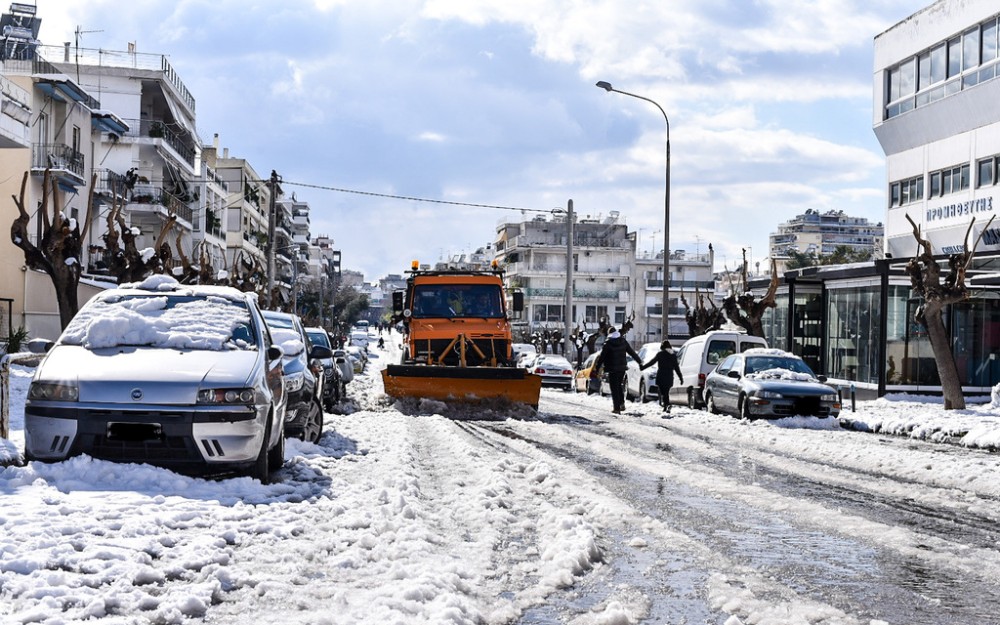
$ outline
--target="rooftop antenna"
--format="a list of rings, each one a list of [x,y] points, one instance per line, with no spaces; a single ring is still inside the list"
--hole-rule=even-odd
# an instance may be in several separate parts
[[[105,32],[102,30],[82,30],[80,25],[78,25],[75,30],[75,55],[76,75],[77,83],[81,82],[80,81],[79,58],[79,52],[81,35],[86,34]]]

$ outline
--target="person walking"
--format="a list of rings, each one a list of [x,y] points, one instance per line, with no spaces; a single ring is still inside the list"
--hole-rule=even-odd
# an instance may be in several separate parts
[[[669,391],[673,385],[674,379],[674,372],[676,372],[679,382],[683,385],[683,378],[680,370],[677,356],[668,340],[664,340],[661,344],[660,349],[649,362],[640,366],[640,372],[655,364],[657,366],[656,381],[660,404],[666,413],[670,413]]]
[[[627,368],[627,356],[631,356],[640,366],[643,364],[637,353],[626,340],[614,327],[609,327],[608,336],[592,369],[591,377],[596,377],[602,365],[607,372],[613,401],[613,413],[620,414],[625,406],[625,396],[623,383]]]

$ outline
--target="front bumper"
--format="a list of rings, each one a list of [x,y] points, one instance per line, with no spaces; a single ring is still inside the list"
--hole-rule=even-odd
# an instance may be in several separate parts
[[[208,472],[251,464],[256,460],[263,440],[270,405],[244,406],[196,406],[144,405],[140,407],[85,403],[29,402],[25,408],[25,455],[30,460],[58,461],[75,455],[86,454],[96,458],[122,462],[146,463],[186,473]]]

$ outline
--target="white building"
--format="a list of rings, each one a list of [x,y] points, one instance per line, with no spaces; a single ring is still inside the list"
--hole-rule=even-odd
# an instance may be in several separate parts
[[[515,332],[522,341],[535,332],[564,330],[567,265],[567,222],[564,214],[550,217],[539,216],[531,220],[516,223],[502,222],[497,226],[496,257],[504,271],[508,288],[518,288],[525,294],[525,311],[522,319],[515,323]],[[573,309],[571,313],[571,325],[591,332],[597,329],[601,318],[607,318],[614,326],[624,323],[631,304],[630,286],[634,256],[634,239],[628,236],[626,224],[620,221],[618,212],[614,211],[604,219],[581,218],[573,225]]]
[[[874,131],[886,154],[887,192],[886,251],[889,257],[904,258],[915,254],[916,245],[908,215],[933,244],[936,255],[962,250],[966,231],[973,218],[977,219],[972,236],[977,236],[1000,206],[997,188],[1000,153],[1000,83],[998,77],[998,15],[1000,8],[996,0],[939,0],[874,38]],[[980,244],[979,251],[1000,251],[1000,224],[994,223]]]
[[[769,252],[771,257],[780,263],[788,258],[791,251],[818,256],[827,256],[834,253],[838,247],[845,247],[854,252],[865,252],[872,253],[881,247],[884,229],[881,223],[875,224],[869,222],[867,218],[849,216],[841,210],[831,210],[824,212],[808,208],[804,213],[780,224],[777,230],[769,235]]]

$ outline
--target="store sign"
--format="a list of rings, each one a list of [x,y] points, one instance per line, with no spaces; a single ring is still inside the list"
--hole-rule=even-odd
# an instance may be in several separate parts
[[[994,211],[993,198],[991,195],[990,197],[974,199],[969,201],[956,203],[935,208],[929,208],[926,212],[926,222],[932,222],[938,220],[965,216]]]

